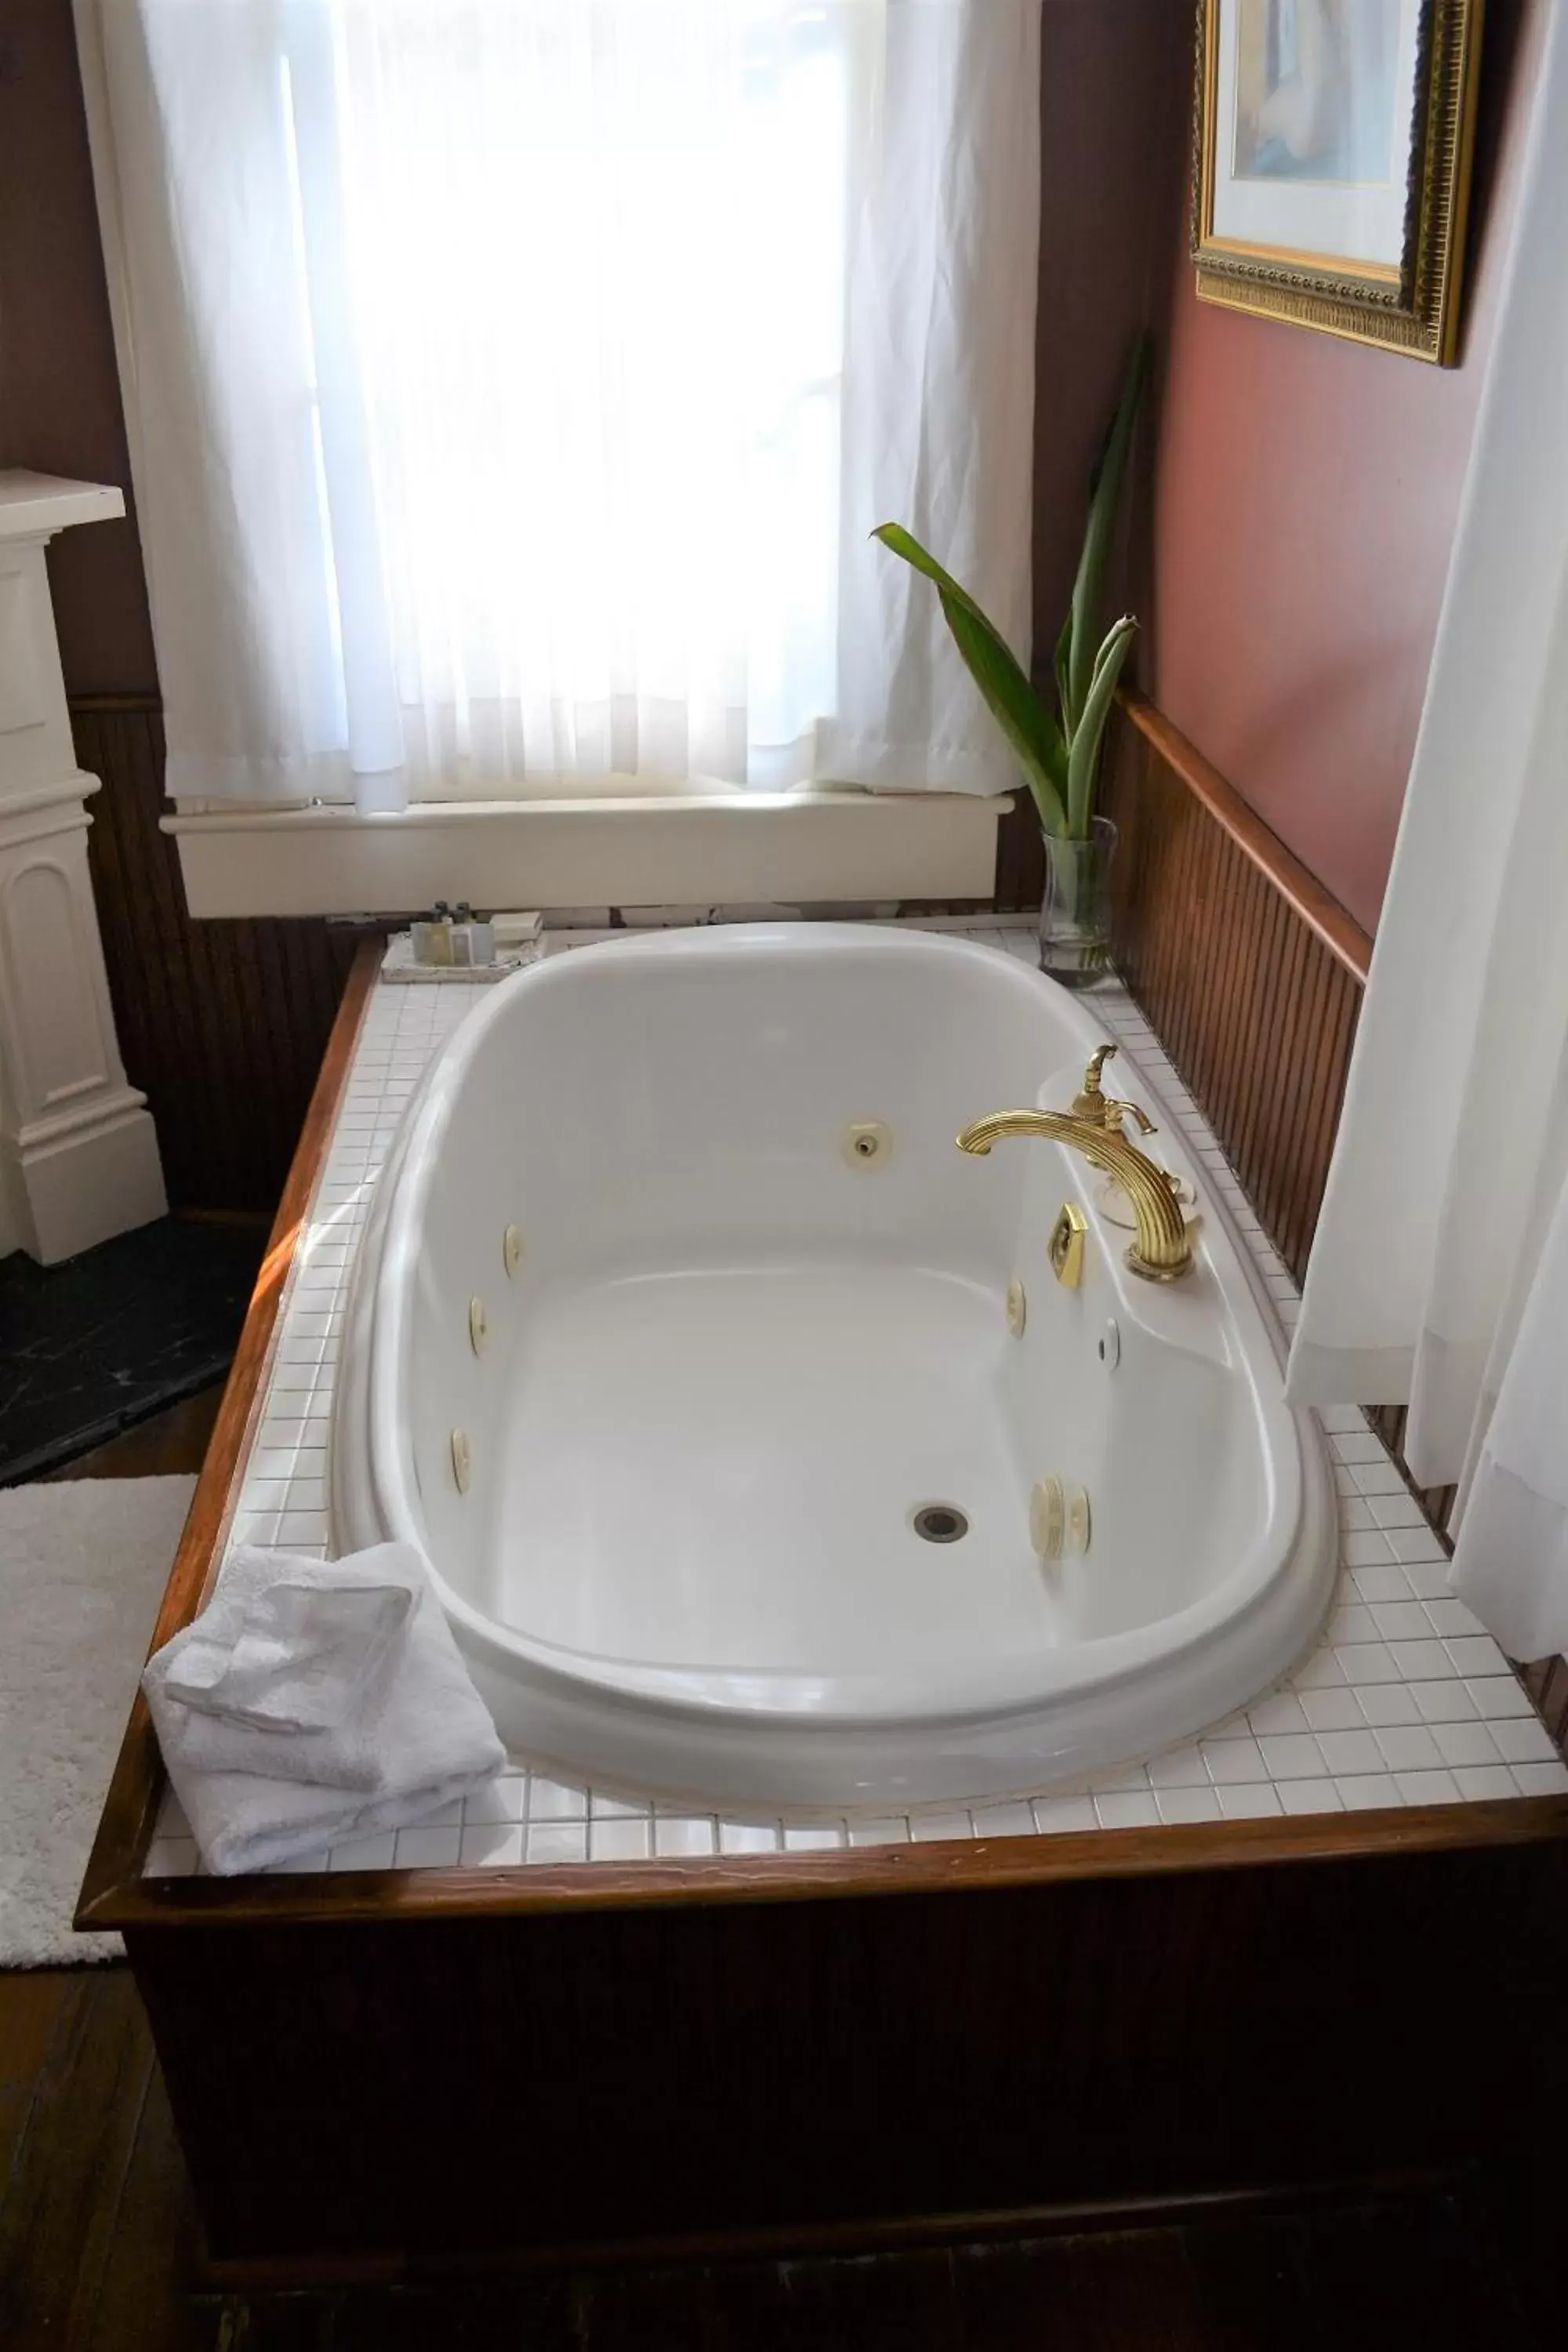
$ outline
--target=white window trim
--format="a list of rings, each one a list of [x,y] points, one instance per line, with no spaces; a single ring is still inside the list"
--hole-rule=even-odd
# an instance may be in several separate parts
[[[786,793],[616,798],[591,801],[421,802],[393,816],[361,815],[346,806],[172,814],[162,823],[177,844],[190,913],[197,918],[404,912],[445,898],[499,908],[774,903],[791,905],[994,898],[997,824],[1015,804],[1010,797],[797,791]]]

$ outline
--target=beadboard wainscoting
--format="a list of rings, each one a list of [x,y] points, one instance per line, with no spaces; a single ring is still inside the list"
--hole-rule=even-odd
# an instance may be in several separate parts
[[[1115,905],[1115,953],[1120,971],[1202,1108],[1270,1238],[1299,1282],[1303,1277],[1328,1173],[1373,942],[1221,776],[1152,703],[1129,696],[1116,723],[1106,757],[1105,807],[1123,834]]]
[[[1299,1284],[1304,1276],[1329,1172],[1373,941],[1222,776],[1152,702],[1126,694],[1108,736],[1103,804],[1122,833],[1114,905],[1115,957],[1121,975],[1203,1113],[1271,1242]],[[1545,1660],[1529,1666],[1524,1680],[1560,1748],[1568,1753],[1568,1660]],[[1027,888],[1035,877],[1015,818],[1005,826],[998,898],[1008,878]],[[1404,1406],[1371,1414],[1375,1432],[1403,1468]],[[1454,1488],[1417,1492],[1426,1519],[1441,1531],[1454,1507]]]

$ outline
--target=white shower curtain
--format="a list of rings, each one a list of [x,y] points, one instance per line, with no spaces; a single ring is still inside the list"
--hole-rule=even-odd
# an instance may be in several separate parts
[[[1289,1374],[1289,1394],[1300,1402],[1409,1403],[1406,1457],[1418,1483],[1462,1486],[1453,1583],[1514,1657],[1531,1658],[1568,1647],[1568,12],[1555,11],[1537,92],[1508,280],[1488,373],[1415,761]]]
[[[912,789],[1005,790],[1012,770],[925,590],[865,535],[889,516],[927,536],[1026,647],[1037,224],[1039,0],[77,0],[85,51],[101,68],[93,130],[175,794],[195,798],[346,798],[393,808],[406,795],[602,789],[607,773],[782,787],[820,777]]]

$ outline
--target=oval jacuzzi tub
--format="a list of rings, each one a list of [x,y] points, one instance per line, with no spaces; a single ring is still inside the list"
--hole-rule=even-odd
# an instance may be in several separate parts
[[[1060,1145],[1011,1140],[978,1160],[955,1149],[957,1130],[987,1110],[1070,1102],[1100,1033],[1089,1008],[1010,957],[937,934],[804,924],[667,933],[572,951],[496,987],[434,1061],[377,1190],[353,1286],[332,1445],[334,1533],[342,1551],[394,1537],[422,1547],[465,1657],[508,1745],[588,1781],[733,1807],[887,1807],[1019,1793],[1158,1748],[1225,1716],[1287,1668],[1311,1638],[1332,1581],[1332,1487],[1315,1425],[1283,1404],[1278,1354],[1225,1217],[1205,1197],[1194,1272],[1169,1286],[1133,1278],[1095,1171]],[[1089,1551],[1044,1562],[1031,1541],[1031,1496],[1053,1475],[1089,1498]],[[1081,1287],[1053,1279],[1047,1243],[1065,1202],[1088,1215]],[[1149,1147],[1179,1171],[1187,1164],[1164,1133]],[[1013,1283],[1026,1296],[1021,1333],[1007,1315]]]

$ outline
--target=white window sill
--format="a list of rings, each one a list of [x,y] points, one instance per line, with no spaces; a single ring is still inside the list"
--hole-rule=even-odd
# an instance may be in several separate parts
[[[997,825],[1012,799],[929,793],[900,795],[832,792],[570,801],[419,803],[397,816],[361,816],[341,806],[174,814],[163,825],[177,841],[190,911],[195,917],[301,916],[349,911],[399,913],[443,899],[503,908],[776,902],[800,904],[917,898],[990,899],[994,889]]]

